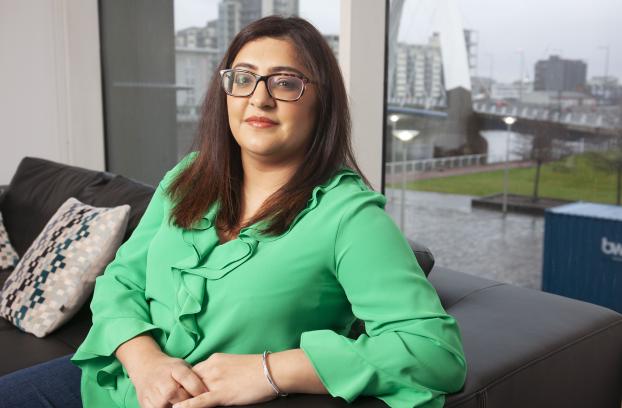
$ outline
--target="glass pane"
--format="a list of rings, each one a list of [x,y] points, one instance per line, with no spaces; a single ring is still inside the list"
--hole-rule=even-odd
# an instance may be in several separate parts
[[[539,290],[542,286],[545,210],[578,201],[620,206],[620,173],[622,169],[622,52],[622,40],[616,29],[622,4],[614,0],[597,0],[589,4],[580,2],[526,0],[519,2],[392,0],[390,13],[385,172],[387,208],[408,237],[431,248],[438,265]],[[622,256],[620,262],[607,264],[610,271],[622,271]],[[571,258],[569,251],[559,256]]]
[[[190,147],[195,136],[200,113],[200,108],[212,75],[217,75],[216,69],[229,43],[242,27],[259,18],[272,14],[300,16],[307,19],[324,33],[336,52],[338,48],[338,38],[337,34],[339,19],[338,7],[331,0],[199,0],[176,0],[174,4],[175,18],[175,67],[177,91],[176,99],[177,117],[176,148],[177,159],[183,157]],[[337,12],[324,13],[327,7]]]
[[[175,131],[176,127],[175,110],[176,85],[175,80],[175,56],[173,36],[172,1],[153,2],[145,0],[130,2],[100,2],[99,13],[100,22],[106,153],[107,170],[143,181],[153,185],[159,181],[166,170],[176,164]]]
[[[154,185],[190,149],[197,130],[200,108],[209,83],[229,43],[242,27],[254,20],[269,15],[299,15],[308,19],[326,34],[331,45],[337,52],[339,12],[333,1],[323,0],[167,0],[154,3],[147,0],[138,0],[130,2],[101,2],[100,9],[105,120],[107,170],[149,183]]]

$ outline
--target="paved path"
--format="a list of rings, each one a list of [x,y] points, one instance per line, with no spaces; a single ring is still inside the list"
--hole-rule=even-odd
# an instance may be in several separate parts
[[[544,222],[543,217],[509,213],[505,218],[501,212],[470,207],[470,196],[426,192],[406,191],[406,201],[405,234],[410,238],[429,247],[436,259],[437,265],[496,280],[534,289],[541,289],[542,249]],[[399,226],[400,202],[400,190],[386,189],[386,195],[388,199],[386,209]]]

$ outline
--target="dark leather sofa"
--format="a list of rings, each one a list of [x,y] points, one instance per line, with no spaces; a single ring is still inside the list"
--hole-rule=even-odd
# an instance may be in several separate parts
[[[480,278],[434,265],[433,257],[426,248],[411,242],[417,258],[435,287],[445,308],[459,322],[468,364],[468,373],[465,385],[461,391],[447,397],[445,407],[478,408],[492,407],[499,408],[576,407],[619,408],[622,394],[622,315],[608,309],[555,295]],[[118,175],[75,167],[27,156],[21,162],[9,185],[0,187],[0,208],[12,243],[21,257],[59,206],[70,196],[96,206],[111,206],[128,203],[132,207],[126,240],[137,224],[155,188]],[[75,351],[89,329],[91,316],[88,303],[73,319],[60,329],[42,340],[18,330],[0,317],[0,375]],[[348,406],[343,400],[322,395],[292,395],[260,406],[287,407],[331,407]],[[352,405],[360,407],[384,407],[384,403],[372,397],[360,397]]]

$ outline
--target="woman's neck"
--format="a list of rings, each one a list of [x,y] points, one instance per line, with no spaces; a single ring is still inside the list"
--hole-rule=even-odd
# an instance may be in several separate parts
[[[244,174],[242,187],[241,208],[241,212],[238,226],[232,231],[217,231],[221,244],[233,239],[238,236],[240,228],[253,218],[268,197],[269,197],[290,180],[300,164],[292,161],[286,164],[274,165],[242,156],[242,162]]]
[[[270,163],[242,154],[242,165],[244,174],[242,188],[244,206],[250,209],[257,210],[267,198],[278,190],[290,180],[300,165],[300,160],[290,159],[288,162]],[[254,214],[255,211],[249,211],[247,210],[243,212]]]

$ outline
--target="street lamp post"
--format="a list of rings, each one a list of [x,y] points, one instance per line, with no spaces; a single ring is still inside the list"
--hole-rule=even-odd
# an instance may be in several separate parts
[[[487,90],[488,92],[488,98],[492,98],[492,94],[493,76],[494,56],[493,54],[489,53],[484,53],[481,55],[487,57],[490,59],[489,70],[489,81],[490,79],[489,85]]]
[[[607,46],[602,46],[597,48],[600,50],[604,50],[605,52],[605,58],[604,73],[603,84],[605,84],[608,76],[609,68],[610,46],[609,48],[608,44]]]
[[[522,101],[524,82],[524,49],[520,49],[517,51],[520,55],[520,66],[519,71],[520,69],[519,84],[519,102],[523,102]]]
[[[396,166],[395,164],[396,160],[396,147],[394,142],[392,142],[391,145],[392,146],[391,151],[392,155],[391,174],[394,179],[396,177],[394,176],[396,172],[395,170]],[[396,134],[396,125],[399,120],[399,116],[395,114],[391,114],[393,115],[390,115],[389,119],[391,123],[391,136],[396,137],[395,132]]]
[[[405,234],[404,224],[405,216],[405,201],[406,179],[406,144],[413,139],[420,133],[416,130],[402,130],[394,132],[394,136],[401,141],[402,155],[402,182],[401,195],[400,218],[400,228],[403,234]]]
[[[508,169],[509,161],[509,138],[511,134],[511,129],[512,125],[516,122],[516,117],[509,116],[502,119],[507,126],[505,160],[504,173],[503,201],[502,208],[503,216],[507,215],[507,207],[508,185],[508,177],[509,167]]]
[[[605,51],[605,56],[604,75],[602,85],[602,95],[603,99],[608,97],[608,95],[606,87],[607,87],[607,81],[609,69],[609,56],[610,50],[608,44],[607,46],[603,46],[599,47],[598,48]],[[604,101],[600,103],[606,103]]]

